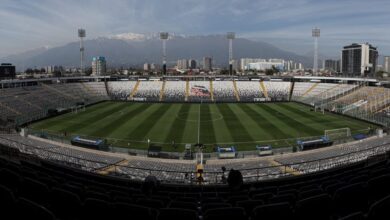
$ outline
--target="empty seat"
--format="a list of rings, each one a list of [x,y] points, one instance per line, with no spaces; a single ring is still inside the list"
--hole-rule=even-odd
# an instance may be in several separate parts
[[[155,219],[157,215],[157,211],[144,206],[122,203],[115,203],[113,206],[113,210],[112,215],[110,219],[132,219],[149,220],[153,220]]]
[[[323,195],[319,195],[301,200],[296,203],[296,213],[297,219],[306,220],[316,219],[321,220],[326,220],[330,219],[332,211],[333,211],[332,206],[332,200],[329,195],[325,194],[321,194]]]
[[[60,218],[61,219],[73,219],[74,216],[78,216],[80,215],[81,207],[81,202],[79,196],[69,191],[57,188],[53,188],[51,194],[50,204],[52,209],[56,216]]]
[[[251,219],[253,220],[257,219],[258,220],[264,220],[285,219],[290,219],[292,216],[292,211],[289,203],[285,202],[286,203],[279,203],[263,205],[257,207],[253,210]]]
[[[96,199],[86,199],[82,208],[82,218],[85,219],[102,219],[102,220],[106,219],[110,219],[112,215],[111,208],[110,204],[105,201]]]
[[[364,212],[367,210],[368,206],[367,190],[364,183],[356,183],[354,184],[345,186],[337,190],[336,191],[334,197],[334,206],[336,211],[340,217],[342,217],[348,214],[355,212]]]
[[[368,182],[369,198],[372,202],[380,199],[385,197],[390,194],[390,186],[389,188],[390,182],[390,175],[381,175],[383,176],[376,177],[369,180]]]
[[[204,214],[204,219],[207,220],[217,220],[222,219],[220,220],[231,219],[247,219],[245,212],[246,211],[242,208],[236,207],[232,207],[228,208],[223,208],[211,209],[207,210]]]
[[[137,202],[138,205],[144,206],[152,208],[159,209],[164,207],[164,203],[162,201],[153,199],[141,198],[142,199],[138,199]]]
[[[184,202],[172,201],[169,206],[169,208],[176,208],[192,210],[197,211],[198,209],[198,205],[196,203],[190,202]]]
[[[379,220],[384,219],[382,220],[389,219],[390,217],[390,211],[389,213],[390,207],[390,196],[388,196],[376,202],[377,203],[372,204],[369,210],[368,217],[369,220]]]
[[[204,213],[211,209],[222,208],[227,208],[231,207],[231,205],[227,203],[205,203],[207,204],[203,204],[202,207],[202,212]]]
[[[196,211],[192,210],[176,208],[164,208],[159,210],[158,220],[196,220],[198,219]]]
[[[252,214],[253,209],[258,206],[262,205],[265,203],[261,200],[246,200],[244,201],[238,201],[236,205],[238,207],[240,207],[244,209],[248,216],[251,212]]]
[[[24,198],[19,198],[17,205],[17,213],[14,214],[17,216],[15,219],[30,219],[49,220],[54,220],[55,218],[52,212],[47,209],[44,207],[34,202]]]
[[[364,213],[358,212],[357,213],[353,213],[344,217],[338,219],[341,220],[364,220],[365,218],[363,214]]]

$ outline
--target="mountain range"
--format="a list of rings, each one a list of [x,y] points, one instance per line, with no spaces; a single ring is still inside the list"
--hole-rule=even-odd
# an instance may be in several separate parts
[[[161,63],[162,51],[162,45],[157,33],[147,35],[139,34],[128,33],[106,37],[102,37],[94,39],[84,40],[86,66],[90,66],[92,57],[97,56],[105,56],[109,67],[125,67],[136,66],[140,67],[144,63]],[[228,64],[228,41],[225,36],[221,35],[197,36],[171,35],[167,43],[167,59],[169,64],[174,64],[179,59],[193,59],[201,61],[203,57],[208,56],[213,58],[214,65],[219,66],[223,66]],[[79,42],[73,42],[62,46],[51,48],[44,47],[18,54],[0,58],[0,62],[14,63],[19,71],[28,68],[41,67],[51,65],[61,65],[67,67],[78,67],[80,62]],[[233,43],[234,53],[234,57],[239,58],[249,57],[250,58],[278,58],[302,63],[306,66],[311,66],[312,62],[312,58],[286,51],[265,42],[249,40],[242,38],[236,38]]]

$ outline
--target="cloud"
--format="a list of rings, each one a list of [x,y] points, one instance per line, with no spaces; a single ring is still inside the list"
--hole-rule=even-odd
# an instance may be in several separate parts
[[[165,31],[187,34],[209,34],[224,33],[228,31],[235,31],[239,36],[265,40],[299,53],[304,53],[311,50],[311,29],[316,26],[321,28],[322,32],[320,43],[325,54],[338,54],[341,47],[345,44],[356,42],[370,42],[379,47],[381,52],[390,54],[390,29],[388,29],[390,4],[389,0],[329,0],[325,1],[309,0],[199,0],[87,0],[81,1],[77,0],[2,0],[0,7],[0,40],[0,56],[16,53],[46,45],[56,46],[77,40],[77,28],[82,27],[87,28],[87,38],[93,38],[126,32],[147,33]]]

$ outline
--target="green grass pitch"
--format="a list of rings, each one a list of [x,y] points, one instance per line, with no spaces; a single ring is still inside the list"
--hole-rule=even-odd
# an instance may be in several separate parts
[[[38,122],[29,127],[35,130],[61,135],[66,132],[68,136],[80,135],[86,137],[105,138],[114,146],[127,147],[141,149],[146,149],[148,146],[147,139],[153,144],[161,145],[165,151],[184,151],[184,144],[204,143],[209,152],[216,143],[222,145],[236,145],[238,150],[254,150],[256,145],[271,144],[275,147],[288,146],[296,141],[291,138],[318,136],[324,135],[324,130],[349,127],[352,133],[358,133],[374,125],[335,114],[310,111],[309,107],[295,103],[226,104],[159,104],[116,102],[109,101],[97,104],[77,113],[70,113]],[[176,146],[172,146],[173,141]]]

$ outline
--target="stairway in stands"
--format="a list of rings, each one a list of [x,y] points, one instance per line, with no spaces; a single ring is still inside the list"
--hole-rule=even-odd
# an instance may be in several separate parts
[[[316,88],[319,84],[320,83],[316,83],[312,85],[302,96],[303,97],[310,93],[310,92]]]
[[[39,84],[42,85],[43,88],[49,90],[53,91],[62,95],[63,96],[67,97],[71,99],[75,99],[80,98],[82,97],[75,97],[66,93],[65,93],[62,91],[58,89],[51,86],[47,85],[43,83]]]
[[[210,95],[211,101],[214,101],[214,95],[213,86],[213,82],[214,81],[210,80]]]
[[[235,80],[233,80],[234,91],[234,95],[235,95],[237,101],[239,102],[240,100],[239,93],[238,92],[237,85]]]
[[[138,80],[131,93],[129,97],[131,100],[133,98],[137,91],[140,83],[140,81]]]
[[[185,99],[185,101],[188,101],[189,93],[189,86],[190,88],[189,84],[189,80],[187,80],[186,83]]]
[[[3,105],[0,101],[0,107],[8,110],[18,115],[22,115],[23,114],[18,111],[4,104]]]
[[[161,87],[159,100],[160,102],[163,101],[164,94],[166,82],[165,79],[162,84],[162,87]]]
[[[267,89],[266,88],[263,81],[260,81],[260,88],[264,95],[267,100],[269,98]]]

